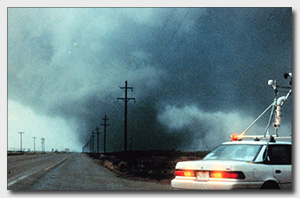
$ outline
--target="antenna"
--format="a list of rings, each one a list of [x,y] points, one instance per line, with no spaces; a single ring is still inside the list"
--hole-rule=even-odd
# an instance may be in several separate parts
[[[292,86],[282,86],[276,84],[276,82],[275,80],[275,84],[270,85],[273,87],[273,88],[275,96],[274,99],[275,118],[275,123],[274,121],[273,126],[275,129],[275,136],[278,137],[278,128],[280,127],[281,123],[281,117],[282,107],[288,99],[292,92]],[[290,85],[292,85],[292,73],[286,73],[285,72],[284,77],[286,80],[289,76],[291,78],[290,83]],[[278,93],[286,93],[286,90],[289,90],[285,96],[283,95],[278,98]],[[269,125],[266,127],[269,128],[270,122]],[[271,116],[273,113],[274,112],[271,112]],[[271,81],[273,80],[269,80],[269,82]]]
[[[268,135],[271,139],[273,136],[268,134],[269,132],[269,128],[271,124],[273,114],[275,111],[273,126],[275,130],[275,137],[278,137],[278,129],[281,125],[281,121],[282,107],[288,99],[289,97],[292,93],[292,86],[284,86],[277,85],[277,84],[276,80],[268,80],[268,85],[272,86],[272,87],[274,91],[274,100],[254,121],[239,135],[232,135],[231,137],[235,139],[235,140],[239,139],[248,138],[254,138],[256,139],[264,137],[265,139]],[[256,135],[251,136],[247,136],[245,135],[248,130],[271,108],[272,108],[270,118],[267,126],[264,133],[264,136]],[[290,85],[292,85],[292,73],[286,73],[285,72],[284,77],[286,80],[289,76],[291,78],[290,83]],[[278,97],[278,93],[286,93],[286,95],[281,95],[283,96]],[[292,138],[290,137],[280,137],[283,138]]]

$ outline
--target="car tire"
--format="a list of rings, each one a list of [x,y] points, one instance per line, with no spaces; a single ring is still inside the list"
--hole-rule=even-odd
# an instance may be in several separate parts
[[[279,184],[278,186],[277,182],[271,181],[267,181],[269,182],[265,182],[262,186],[261,189],[280,189]]]

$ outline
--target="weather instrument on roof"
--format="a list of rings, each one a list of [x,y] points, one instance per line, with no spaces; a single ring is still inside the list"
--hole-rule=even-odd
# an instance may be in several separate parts
[[[275,141],[273,137],[276,137],[276,139],[284,139],[291,138],[291,136],[285,137],[279,137],[278,132],[278,128],[279,128],[281,124],[282,108],[285,103],[288,99],[289,97],[292,93],[292,73],[285,73],[284,76],[285,79],[290,78],[290,83],[289,81],[290,86],[282,86],[277,84],[276,80],[269,80],[268,83],[273,89],[274,93],[274,101],[249,125],[240,135],[234,134],[231,137],[232,141],[243,140],[241,139],[248,138],[254,138],[255,140],[270,138],[270,141]],[[272,109],[268,123],[264,131],[264,135],[245,135],[248,130],[270,109]],[[269,129],[273,118],[273,114],[274,116],[274,123],[272,124],[275,130],[273,135],[270,135]],[[278,95],[281,94],[280,96]],[[286,95],[281,95],[284,94]]]

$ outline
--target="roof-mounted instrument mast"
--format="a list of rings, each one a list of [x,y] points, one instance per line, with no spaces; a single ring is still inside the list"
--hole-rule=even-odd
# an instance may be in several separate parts
[[[281,117],[282,107],[288,99],[292,92],[292,73],[285,73],[284,76],[285,79],[290,78],[290,86],[283,86],[277,85],[277,84],[276,80],[270,80],[268,81],[268,85],[272,86],[275,95],[274,100],[267,108],[264,112],[257,117],[240,135],[230,136],[235,139],[252,138],[257,138],[255,139],[261,138],[265,138],[268,136],[270,136],[269,132],[269,128],[271,124],[273,115],[275,111],[273,126],[275,130],[275,137],[278,137],[278,128],[280,127],[281,123]],[[263,136],[254,135],[250,136],[246,136],[245,133],[271,108],[272,108],[269,121]],[[279,98],[278,93],[286,93],[286,95],[280,96]],[[279,137],[282,138],[292,138],[290,137]]]

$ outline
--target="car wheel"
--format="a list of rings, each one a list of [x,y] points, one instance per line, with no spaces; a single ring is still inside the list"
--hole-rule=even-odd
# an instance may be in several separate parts
[[[278,186],[277,182],[271,181],[267,181],[269,182],[265,182],[262,186],[261,189],[280,189],[279,184]]]

